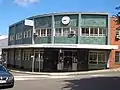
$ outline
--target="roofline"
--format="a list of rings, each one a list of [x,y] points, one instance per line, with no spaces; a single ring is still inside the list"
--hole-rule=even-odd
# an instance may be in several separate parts
[[[110,13],[104,12],[54,12],[52,13],[44,14],[32,16],[30,17],[28,17],[15,23],[14,23],[8,27],[11,27],[17,24],[22,22],[26,19],[31,19],[35,18],[48,16],[57,15],[61,15],[74,14],[90,14],[103,15],[108,15]]]

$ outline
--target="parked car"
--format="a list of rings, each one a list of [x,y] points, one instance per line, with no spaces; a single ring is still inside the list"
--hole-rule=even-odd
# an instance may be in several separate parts
[[[10,72],[6,67],[1,64],[0,65],[0,89],[9,88],[13,88],[14,86],[14,75],[13,77],[12,73],[10,73]]]

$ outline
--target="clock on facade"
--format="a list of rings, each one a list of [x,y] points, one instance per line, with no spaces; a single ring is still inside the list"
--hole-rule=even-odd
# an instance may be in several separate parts
[[[66,24],[65,25],[70,23],[70,17],[66,16],[62,17],[62,24]]]

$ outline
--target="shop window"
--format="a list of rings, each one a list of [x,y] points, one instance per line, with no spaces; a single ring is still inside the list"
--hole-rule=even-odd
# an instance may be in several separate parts
[[[102,63],[101,64],[103,63],[103,65],[106,61],[105,57],[105,53],[101,52],[98,52],[98,63]]]
[[[89,63],[97,64],[97,52],[90,52],[89,55]]]
[[[24,51],[23,54],[23,59],[26,60],[31,60],[31,55],[32,55],[30,51]]]
[[[89,52],[89,63],[92,64],[105,64],[106,60],[106,56],[105,52],[98,52],[100,51],[96,52],[92,51],[94,52]]]
[[[115,62],[120,62],[120,52],[116,51],[115,54]]]

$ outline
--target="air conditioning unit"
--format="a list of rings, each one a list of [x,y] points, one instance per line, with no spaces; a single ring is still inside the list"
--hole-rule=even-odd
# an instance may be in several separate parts
[[[75,35],[76,33],[76,32],[72,30],[73,31],[70,31],[69,35]]]

